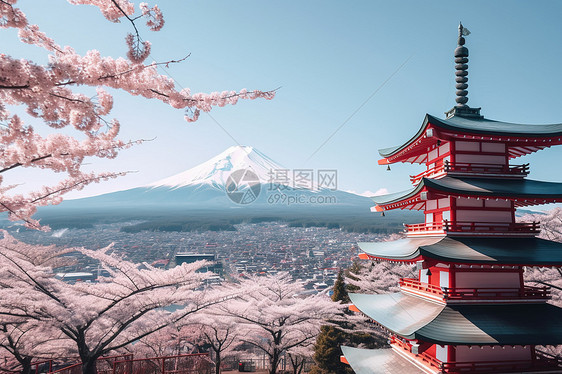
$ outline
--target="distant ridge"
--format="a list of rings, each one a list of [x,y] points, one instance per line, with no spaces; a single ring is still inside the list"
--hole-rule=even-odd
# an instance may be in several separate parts
[[[86,198],[64,201],[59,208],[92,210],[116,208],[123,209],[158,209],[163,210],[174,209],[242,209],[247,210],[258,209],[268,211],[293,209],[301,211],[303,209],[328,209],[346,206],[367,212],[373,204],[369,198],[344,191],[323,189],[291,189],[292,179],[288,175],[281,184],[276,181],[275,188],[271,189],[272,173],[276,170],[289,170],[251,146],[232,146],[216,156],[197,166],[158,181],[139,187]],[[236,204],[227,194],[227,188],[232,189],[232,178],[229,183],[229,178],[236,170],[249,170],[258,177],[261,188],[256,200],[248,204]],[[322,207],[302,202],[308,202],[311,196],[319,197],[319,195],[331,197],[334,201]],[[272,200],[272,193],[276,199],[282,195],[301,197],[300,203],[290,204]]]
[[[216,156],[199,165],[174,175],[143,186],[86,198],[64,201],[58,206],[39,208],[38,216],[54,227],[77,227],[78,223],[88,226],[94,222],[123,221],[146,221],[155,222],[154,226],[168,227],[182,225],[187,219],[192,226],[199,227],[205,223],[230,222],[256,219],[298,221],[304,224],[312,222],[350,222],[373,226],[396,227],[401,228],[403,223],[412,223],[422,219],[418,212],[399,212],[388,214],[386,218],[370,212],[373,203],[370,198],[338,190],[324,189],[292,189],[291,172],[252,146],[232,146]],[[232,176],[241,169],[245,177],[247,170],[252,172],[254,186],[244,187],[255,193],[249,203],[243,204],[246,200],[235,201],[232,196]],[[280,184],[277,180],[272,185],[272,171],[287,170],[289,175]],[[282,200],[288,196],[300,198],[299,202]],[[319,199],[327,203],[318,203]]]

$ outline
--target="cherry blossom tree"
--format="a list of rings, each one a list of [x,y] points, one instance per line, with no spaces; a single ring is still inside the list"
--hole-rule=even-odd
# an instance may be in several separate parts
[[[281,359],[283,355],[300,346],[305,346],[313,342],[320,330],[321,326],[332,320],[336,320],[341,313],[344,306],[333,302],[326,294],[307,295],[301,283],[293,281],[288,273],[281,273],[260,277],[253,277],[243,280],[240,285],[240,296],[226,303],[219,306],[223,312],[235,317],[237,321],[246,332],[241,338],[243,342],[255,347],[264,353],[269,359],[270,366],[269,373],[275,374]]]
[[[4,316],[0,325],[0,372],[15,372],[25,374],[31,373],[33,366],[38,362],[57,359],[64,357],[76,356],[71,343],[61,332],[45,324],[38,321],[20,318],[7,318]]]
[[[219,306],[211,306],[201,313],[196,313],[177,323],[145,337],[132,345],[125,347],[127,353],[132,353],[137,357],[150,357],[171,356],[209,349],[215,362],[215,370],[217,374],[221,372],[221,365],[225,357],[236,352],[235,350],[240,344],[240,336],[243,332],[234,317],[223,313]],[[228,289],[233,290],[232,285]]]
[[[33,310],[41,308],[41,299],[34,290],[41,284],[49,282],[53,275],[46,270],[70,264],[72,260],[64,255],[70,254],[71,250],[57,250],[53,247],[42,247],[36,252],[29,250],[31,245],[21,249],[28,254],[24,254],[6,250],[4,244],[10,242],[11,237],[7,234],[0,242],[0,299],[2,303],[0,307],[0,344],[3,362],[2,369],[8,371],[28,372],[31,368],[32,360],[48,358],[53,355],[62,356],[68,356],[69,345],[62,333],[51,326],[29,317]],[[25,283],[16,274],[22,274],[21,267],[26,265],[35,282]],[[34,264],[28,263],[22,265],[22,256],[33,258]],[[56,252],[60,255],[52,257],[48,252]],[[17,246],[17,242],[12,241],[11,246]],[[19,305],[12,310],[11,305]],[[30,284],[33,289],[28,293]]]
[[[23,374],[27,374],[31,373],[31,363],[34,357],[29,351],[29,347],[25,343],[25,335],[31,330],[22,326],[25,322],[18,323],[14,321],[10,322],[4,321],[0,325],[0,371],[7,372],[19,372]]]
[[[305,369],[306,363],[311,361],[311,357],[312,357],[314,353],[313,346],[312,342],[295,347],[287,351],[287,357],[288,357],[293,374],[301,374]]]
[[[221,304],[205,309],[205,312],[196,314],[189,318],[186,322],[190,328],[194,328],[193,323],[196,323],[195,328],[199,336],[199,342],[203,345],[209,346],[214,356],[215,365],[215,373],[220,374],[221,370],[222,359],[228,354],[233,352],[236,347],[240,344],[241,336],[245,334],[243,327],[236,323],[236,318],[224,313],[221,309]]]
[[[29,321],[24,318],[2,318],[2,322],[0,322],[0,372],[18,372],[23,374],[27,374],[31,373],[32,361],[37,361],[38,358],[51,358],[53,353],[62,356],[66,353],[60,344],[60,340],[55,337],[61,334],[57,331],[45,331],[45,327],[35,321]],[[42,338],[46,336],[51,336],[53,338],[46,341]]]
[[[360,293],[372,293],[377,294],[382,293],[395,292],[399,291],[399,278],[413,277],[414,269],[411,265],[393,264],[386,262],[365,262],[363,263],[357,263],[350,271],[346,279],[347,284]]]
[[[524,277],[527,282],[536,283],[548,286],[552,288],[552,303],[562,306],[562,270],[559,268],[526,267]],[[542,214],[527,214],[518,219],[523,222],[540,222],[540,226],[541,230],[539,236],[541,238],[558,242],[562,242],[562,208],[555,208]]]
[[[124,260],[111,253],[111,247],[96,251],[81,248],[59,249],[53,246],[29,245],[18,241],[5,232],[0,242],[0,276],[2,280],[0,290],[0,316],[7,318],[26,318],[61,332],[65,338],[73,343],[75,352],[81,358],[83,374],[92,374],[96,372],[96,359],[130,344],[170,325],[202,309],[225,299],[221,292],[212,290],[204,291],[200,290],[203,283],[210,275],[196,271],[206,263],[184,264],[168,270],[157,269],[145,264],[135,264]],[[54,277],[53,267],[61,262],[61,256],[74,251],[98,261],[103,268],[109,272],[109,276],[100,279],[95,283],[84,283],[68,284]],[[173,305],[182,307],[172,312],[162,309]],[[46,335],[40,334],[38,339],[44,339]]]
[[[188,89],[178,89],[173,80],[157,71],[159,65],[180,62],[186,58],[161,62],[144,63],[150,53],[151,43],[142,39],[139,24],[142,19],[150,31],[158,31],[165,25],[161,9],[141,2],[136,12],[134,3],[127,0],[68,0],[70,4],[96,6],[109,22],[130,22],[132,32],[125,37],[128,48],[127,59],[103,56],[93,49],[80,56],[71,46],[62,46],[29,21],[15,0],[0,0],[0,29],[17,29],[19,41],[39,48],[48,59],[48,64],[38,64],[23,56],[11,56],[0,53],[0,212],[8,212],[10,220],[22,220],[27,227],[45,229],[32,217],[38,207],[59,203],[65,193],[88,185],[119,176],[124,173],[87,173],[82,170],[86,158],[115,158],[120,151],[136,143],[119,139],[120,121],[109,117],[114,104],[108,88],[148,99],[156,99],[177,109],[184,109],[187,122],[197,121],[201,111],[207,112],[217,106],[233,105],[240,99],[273,98],[274,92],[240,90],[207,93],[193,93]],[[201,264],[184,265],[166,271],[125,261],[112,254],[110,247],[98,252],[80,248],[62,249],[50,246],[32,246],[17,241],[5,232],[0,242],[0,305],[2,349],[26,369],[31,357],[37,354],[28,348],[44,338],[47,328],[59,332],[48,336],[64,338],[64,345],[70,343],[81,359],[83,373],[94,373],[97,358],[150,335],[207,306],[222,300],[222,296],[198,291],[206,275],[195,272]],[[97,260],[111,275],[97,283],[82,283],[71,285],[55,278],[53,270],[65,264],[68,254],[74,251]],[[34,192],[19,194],[9,172],[19,168],[40,169],[62,174],[60,183],[50,186],[38,186]],[[174,312],[167,312],[161,308],[174,304],[185,306]]]
[[[534,283],[540,285],[545,285],[551,287],[552,296],[551,303],[562,307],[562,272],[560,268],[549,268],[527,267],[524,274],[524,278],[526,282]],[[553,241],[562,242],[562,208],[555,208],[542,214],[527,214],[521,217],[519,221],[528,222],[540,222],[541,231],[538,237]],[[560,359],[562,356],[562,346],[545,346],[547,347],[540,347],[548,353],[555,355]]]
[[[125,346],[123,352],[126,353],[132,353],[136,357],[141,357],[145,358],[154,357],[172,356],[191,353],[195,351],[200,340],[200,332],[196,325],[181,325],[173,324],[140,339],[132,345]]]
[[[135,12],[135,4],[127,0],[67,0],[72,4],[84,4],[96,6],[109,22],[125,21],[131,24],[132,32],[126,36],[128,59],[105,57],[93,49],[80,56],[71,46],[61,46],[27,19],[23,11],[17,7],[17,0],[0,0],[0,29],[17,29],[20,42],[38,47],[48,58],[48,64],[40,65],[22,56],[11,56],[0,53],[0,212],[8,212],[10,219],[23,221],[28,227],[40,228],[39,222],[31,218],[38,206],[59,203],[65,193],[82,188],[88,184],[116,177],[123,173],[88,173],[81,171],[85,158],[115,158],[122,149],[130,146],[135,142],[124,142],[118,138],[120,121],[108,118],[113,106],[113,97],[106,89],[119,90],[135,96],[159,100],[175,108],[186,110],[185,119],[190,122],[198,119],[201,111],[208,112],[214,107],[236,104],[239,99],[273,98],[274,92],[250,91],[246,90],[205,93],[191,93],[189,89],[178,89],[171,78],[157,72],[158,65],[180,62],[184,59],[161,62],[144,63],[150,53],[151,43],[141,38],[139,21],[144,20],[151,31],[159,31],[164,25],[163,13],[158,6],[149,7],[146,3],[139,3],[139,11]],[[57,185],[37,187],[36,191],[24,194],[16,193],[8,172],[17,168],[29,168],[44,169],[65,175]],[[27,113],[36,127],[42,123],[49,134],[45,135],[30,124],[25,125],[21,116],[10,112],[11,107]],[[86,94],[89,90],[96,93],[92,98]]]
[[[522,222],[540,222],[540,232],[539,237],[542,238],[555,241],[562,242],[562,208],[555,208],[551,210],[544,213],[526,214],[519,218],[518,220]]]

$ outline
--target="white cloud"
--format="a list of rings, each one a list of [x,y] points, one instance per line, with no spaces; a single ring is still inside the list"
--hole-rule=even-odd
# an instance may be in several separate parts
[[[369,197],[383,195],[388,194],[388,190],[385,188],[380,188],[374,192],[369,190],[362,192],[362,193],[351,190],[347,190],[346,192],[362,196]]]

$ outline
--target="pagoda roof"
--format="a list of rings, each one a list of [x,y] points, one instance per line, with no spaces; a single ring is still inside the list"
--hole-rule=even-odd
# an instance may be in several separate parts
[[[363,313],[392,332],[407,339],[417,339],[438,344],[481,345],[536,345],[556,345],[562,343],[562,308],[546,303],[530,304],[445,305],[400,293],[377,295],[349,294],[352,303]]]
[[[374,196],[370,198],[378,205],[386,206],[392,209],[407,206],[413,203],[420,203],[422,200],[419,195],[423,190],[441,192],[450,195],[463,196],[506,198],[511,200],[522,199],[515,205],[520,206],[539,204],[552,201],[544,201],[560,198],[562,198],[562,183],[556,182],[549,182],[524,179],[504,179],[488,178],[454,177],[447,176],[440,179],[435,179],[423,178],[416,186],[409,190],[385,195]],[[524,199],[541,200],[543,201],[537,201],[525,202]]]
[[[388,373],[401,374],[411,374],[426,373],[408,360],[398,354],[392,349],[365,349],[342,346],[340,347],[347,361],[356,374],[384,374]]]
[[[441,119],[426,113],[426,121],[440,127],[452,130],[459,130],[463,132],[467,132],[479,134],[507,134],[511,136],[518,136],[555,137],[562,136],[562,123],[554,124],[519,124],[499,121],[483,118],[473,117],[453,116],[447,119]]]
[[[476,135],[492,137],[501,136],[502,140],[508,142],[525,140],[532,137],[533,147],[528,148],[532,144],[523,144],[512,151],[510,156],[515,157],[529,153],[557,144],[561,144],[562,132],[562,124],[548,124],[544,125],[530,124],[516,124],[475,117],[464,117],[456,115],[446,119],[441,119],[426,113],[422,126],[418,131],[411,139],[400,145],[388,148],[380,149],[379,154],[383,157],[387,158],[398,155],[402,150],[407,150],[416,143],[421,142],[417,145],[428,145],[428,139],[422,140],[426,135],[427,128],[434,128],[444,136],[463,135]],[[537,138],[546,139],[550,139],[548,143],[536,142]]]
[[[418,238],[408,238],[385,242],[358,243],[359,247],[369,256],[379,259],[384,259],[394,261],[414,262],[427,258],[447,262],[469,264],[523,265],[534,266],[562,266],[562,243],[536,238],[492,238],[470,237],[422,237]]]

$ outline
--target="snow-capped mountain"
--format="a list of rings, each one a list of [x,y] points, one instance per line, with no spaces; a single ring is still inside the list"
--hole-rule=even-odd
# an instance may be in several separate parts
[[[40,208],[38,214],[43,223],[55,228],[88,227],[96,223],[140,221],[149,226],[146,230],[183,230],[187,221],[189,227],[206,227],[210,225],[230,225],[234,222],[272,220],[293,220],[302,222],[336,222],[355,227],[376,224],[388,229],[389,225],[400,228],[403,222],[410,223],[417,222],[424,217],[413,217],[410,211],[406,213],[398,212],[393,219],[389,213],[384,217],[370,213],[373,201],[367,197],[326,187],[318,189],[317,182],[313,189],[292,188],[294,182],[303,180],[297,173],[292,181],[293,170],[285,168],[254,148],[247,146],[235,146],[228,149],[200,165],[164,179],[139,187],[81,199],[63,201],[60,205]],[[318,182],[318,174],[313,181]],[[277,171],[283,176],[280,180]]]
[[[233,146],[202,164],[167,178],[136,188],[80,199],[64,201],[57,209],[89,210],[114,209],[126,210],[131,209],[168,211],[218,209],[237,209],[269,211],[284,210],[299,210],[336,209],[347,207],[368,211],[372,203],[369,198],[346,192],[326,189],[292,189],[291,170],[283,167],[258,150],[250,146]],[[283,180],[273,179],[272,175],[281,170],[286,171]],[[330,199],[327,204],[317,204],[319,195]],[[315,204],[310,204],[311,196],[315,197]]]
[[[207,161],[197,166],[180,173],[144,186],[150,188],[167,188],[176,189],[188,186],[210,186],[224,190],[230,175],[237,170],[251,170],[259,179],[264,184],[271,179],[271,171],[285,169],[274,161],[258,150],[250,146],[231,146],[223,152]]]

